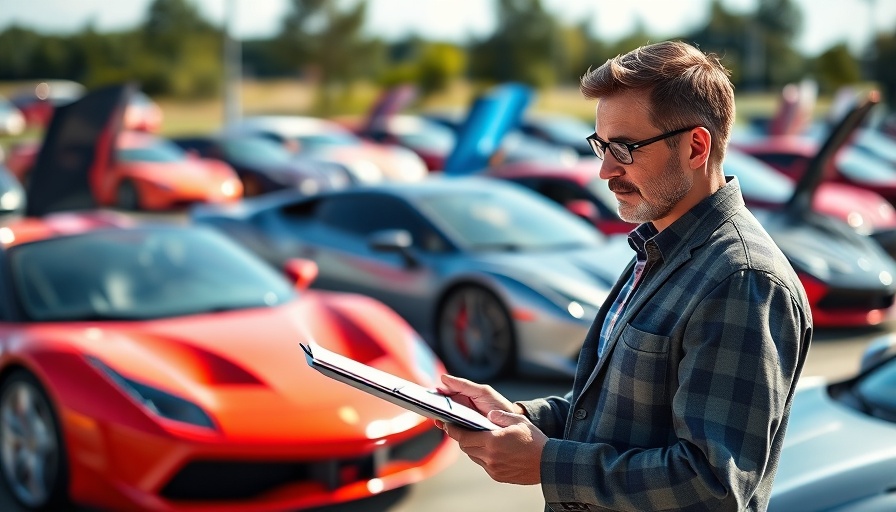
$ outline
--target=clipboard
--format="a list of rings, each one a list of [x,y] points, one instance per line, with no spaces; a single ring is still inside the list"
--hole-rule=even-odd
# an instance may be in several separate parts
[[[308,365],[324,375],[428,418],[456,424],[474,430],[494,430],[500,428],[477,411],[454,401],[438,392],[351,359],[323,348],[316,344],[300,344]]]

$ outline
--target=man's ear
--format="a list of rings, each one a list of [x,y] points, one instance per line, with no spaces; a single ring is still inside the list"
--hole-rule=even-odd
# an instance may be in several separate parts
[[[710,132],[704,127],[698,127],[689,132],[688,145],[688,158],[691,169],[697,169],[706,165],[710,154],[712,139]]]

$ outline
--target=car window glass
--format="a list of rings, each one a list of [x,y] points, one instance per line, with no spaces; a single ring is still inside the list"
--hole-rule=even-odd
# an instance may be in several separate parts
[[[185,151],[170,141],[159,139],[155,139],[149,144],[142,146],[131,148],[119,148],[116,152],[118,160],[126,162],[152,162],[161,163],[182,161],[186,159]]]
[[[887,162],[867,152],[854,148],[848,147],[839,152],[836,158],[836,165],[841,173],[856,182],[874,185],[892,184],[896,179],[896,168]]]
[[[574,200],[588,200],[589,198],[585,191],[576,185],[563,180],[547,179],[543,179],[536,185],[535,190],[547,197],[562,205]]]
[[[364,237],[379,231],[400,229],[410,232],[415,247],[429,251],[438,252],[445,249],[444,239],[412,208],[408,204],[397,198],[384,195],[353,195],[330,197],[318,206],[316,216],[319,222],[338,230]]]
[[[864,403],[869,406],[873,415],[896,423],[896,358],[892,358],[886,363],[872,372],[858,383],[856,391]]]
[[[227,158],[240,163],[249,163],[275,165],[281,165],[289,163],[293,157],[285,148],[283,145],[261,137],[253,137],[228,140],[223,143],[223,151]]]
[[[783,204],[793,195],[794,189],[793,181],[780,172],[760,160],[729,149],[725,156],[723,164],[723,170],[726,175],[733,175],[737,177],[743,196],[748,199],[777,204]]]
[[[562,207],[533,192],[512,184],[500,186],[496,183],[488,187],[433,194],[419,200],[419,207],[429,213],[443,229],[472,249],[491,250],[541,250],[559,247],[579,247],[596,245],[605,240],[599,233]]]
[[[222,235],[205,229],[103,230],[102,231],[47,240],[14,247],[9,252],[11,274],[14,278],[17,298],[28,318],[38,321],[82,321],[109,319],[145,319],[270,306],[282,303],[294,295],[293,288],[280,274]]]

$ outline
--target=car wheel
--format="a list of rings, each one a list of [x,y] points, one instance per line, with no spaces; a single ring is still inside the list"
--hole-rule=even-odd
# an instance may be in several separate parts
[[[32,374],[24,370],[16,370],[7,377],[0,388],[0,468],[8,488],[19,504],[30,510],[46,510],[61,505],[66,501],[67,473],[65,453],[58,418],[43,387]]]
[[[135,211],[140,208],[139,196],[135,184],[129,180],[124,180],[119,184],[116,196],[116,205],[119,209],[126,210]]]
[[[479,382],[489,381],[508,375],[515,368],[516,350],[512,322],[506,309],[496,295],[484,288],[477,286],[463,286],[451,292],[444,300],[438,314],[438,349],[445,365],[453,374]]]

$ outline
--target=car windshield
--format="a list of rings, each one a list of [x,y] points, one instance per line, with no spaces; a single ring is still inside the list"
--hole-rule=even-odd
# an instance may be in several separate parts
[[[838,168],[842,174],[857,182],[870,185],[889,185],[896,181],[896,169],[890,164],[882,159],[862,150],[851,147],[845,147],[837,155],[836,160]]]
[[[436,123],[422,120],[411,128],[406,129],[402,126],[395,130],[395,134],[401,143],[406,145],[412,148],[432,151],[440,153],[447,153],[452,150],[456,142],[454,131],[447,127]]]
[[[870,414],[889,421],[896,422],[896,356],[860,380],[855,387],[854,392]]]
[[[590,134],[594,131],[594,126],[582,120],[572,117],[558,117],[556,118],[547,118],[539,120],[534,123],[556,140],[568,141],[577,143],[584,140]]]
[[[33,321],[140,320],[272,306],[284,303],[294,295],[293,287],[280,274],[221,235],[203,228],[158,227],[123,230],[106,230],[45,240],[13,247],[9,252],[9,262],[17,297],[27,317]]]
[[[116,155],[119,161],[128,162],[153,162],[158,163],[179,162],[187,159],[186,152],[174,143],[163,139],[153,139],[150,144],[126,148],[120,148],[116,151]]]
[[[346,133],[333,132],[331,133],[326,133],[310,135],[304,135],[297,137],[301,145],[301,150],[306,150],[321,149],[332,146],[337,146],[356,145],[360,143],[360,140],[352,134]]]
[[[267,139],[259,138],[241,138],[226,141],[223,145],[224,152],[228,158],[234,161],[247,164],[257,164],[280,165],[286,164],[294,158],[282,145]]]
[[[454,193],[436,193],[420,198],[419,207],[434,219],[436,223],[470,250],[531,251],[592,246],[600,244],[604,238],[596,230],[555,203],[523,188],[508,184],[508,187],[483,187],[479,190],[465,190]]]
[[[891,163],[896,163],[896,141],[882,133],[871,130],[862,130],[860,134],[855,141],[855,145],[860,148],[872,153]]]
[[[790,179],[758,159],[735,151],[729,148],[724,159],[723,168],[726,175],[733,175],[737,177],[743,196],[748,200],[759,201],[772,204],[783,204],[790,199],[794,191],[794,184]]]

